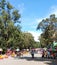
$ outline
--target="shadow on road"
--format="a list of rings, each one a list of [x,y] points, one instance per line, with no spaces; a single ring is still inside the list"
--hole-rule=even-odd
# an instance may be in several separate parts
[[[57,59],[50,59],[38,57],[30,58],[32,57],[17,57],[17,59],[24,59],[28,61],[35,61],[40,62],[44,62],[44,64],[53,65],[57,65]],[[15,57],[15,59],[16,59],[16,58]]]

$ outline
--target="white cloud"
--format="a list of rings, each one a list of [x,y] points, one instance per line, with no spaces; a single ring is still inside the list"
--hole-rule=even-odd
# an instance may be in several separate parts
[[[39,37],[41,33],[37,31],[38,32],[32,31],[27,31],[33,35],[35,41],[38,42],[39,41]]]

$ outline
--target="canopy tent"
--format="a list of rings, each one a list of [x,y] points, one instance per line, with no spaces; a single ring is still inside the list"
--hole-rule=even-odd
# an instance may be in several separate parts
[[[56,46],[57,46],[57,42],[53,42],[53,45]]]
[[[48,50],[51,51],[57,51],[57,42],[53,42],[53,43]]]
[[[0,51],[3,51],[2,47],[1,49],[0,47]]]
[[[46,51],[48,49],[46,48],[42,48]]]
[[[17,47],[16,51],[20,51],[19,47],[18,49]]]

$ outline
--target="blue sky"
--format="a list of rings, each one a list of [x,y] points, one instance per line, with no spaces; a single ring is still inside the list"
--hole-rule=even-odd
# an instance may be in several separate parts
[[[36,41],[37,41],[38,38],[41,33],[40,31],[36,31],[36,28],[39,22],[44,18],[49,17],[50,14],[56,14],[57,16],[57,0],[6,0],[8,1],[17,9],[20,11],[21,17],[21,24],[20,24],[22,27],[22,31],[24,31],[32,33]]]

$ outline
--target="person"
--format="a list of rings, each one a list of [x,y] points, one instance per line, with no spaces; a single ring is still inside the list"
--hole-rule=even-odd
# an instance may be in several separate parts
[[[34,57],[34,50],[32,48],[31,53],[33,59]]]
[[[44,54],[46,55],[43,55],[47,58],[48,53],[47,49]]]
[[[47,53],[48,58],[50,58],[50,52],[48,50]]]
[[[45,52],[43,49],[42,54],[42,58],[44,58]]]

